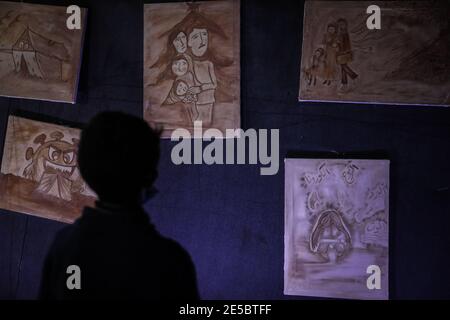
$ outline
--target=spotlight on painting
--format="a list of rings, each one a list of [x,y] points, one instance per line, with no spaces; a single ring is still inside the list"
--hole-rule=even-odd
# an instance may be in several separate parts
[[[291,295],[359,299],[388,299],[388,272],[389,189],[389,160],[335,160],[313,159],[285,159],[285,252],[284,275],[284,294]]]
[[[80,131],[76,129],[14,116],[9,116],[0,175],[0,208],[69,223],[74,221],[81,213],[82,207],[95,204],[96,195],[88,187],[82,178],[77,167],[77,153]]]

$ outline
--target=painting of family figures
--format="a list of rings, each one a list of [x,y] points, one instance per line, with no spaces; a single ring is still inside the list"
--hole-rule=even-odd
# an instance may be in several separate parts
[[[144,75],[144,117],[150,124],[163,130],[162,137],[170,137],[171,132],[178,128],[184,128],[191,132],[196,121],[201,121],[203,128],[213,127],[222,131],[239,128],[240,112],[239,20],[239,1],[211,1],[209,2],[153,4],[145,5],[144,15],[145,27],[144,56],[145,60]]]
[[[323,79],[322,85],[326,85],[330,86],[332,82],[338,80],[340,84],[340,90],[347,90],[349,78],[354,80],[359,76],[349,65],[352,61],[352,57],[351,43],[348,31],[348,24],[346,19],[340,18],[334,23],[328,24],[326,33],[321,44],[314,52],[309,67],[305,69],[305,75],[309,85],[315,86],[318,78],[321,82]]]
[[[450,2],[410,1],[305,1],[299,97],[299,101],[322,101],[419,105],[431,105],[446,106],[450,105],[450,21]],[[370,5],[377,5],[381,10],[381,29],[368,30],[367,21],[370,15],[365,12]]]

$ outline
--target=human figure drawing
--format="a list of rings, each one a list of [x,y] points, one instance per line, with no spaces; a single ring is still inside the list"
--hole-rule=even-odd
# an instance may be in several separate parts
[[[349,64],[353,61],[353,55],[350,37],[348,31],[348,24],[345,19],[341,18],[335,22],[328,24],[326,32],[323,37],[321,45],[313,53],[309,67],[305,69],[305,75],[309,85],[316,85],[318,77],[322,81],[322,85],[330,86],[333,81],[339,80],[341,89],[345,91],[348,87],[348,77],[354,81],[358,76],[356,72],[350,68]]]

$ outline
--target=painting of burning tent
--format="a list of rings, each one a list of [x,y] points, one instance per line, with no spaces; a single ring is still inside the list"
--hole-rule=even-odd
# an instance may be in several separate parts
[[[450,100],[450,1],[307,1],[305,4],[299,97],[299,101],[324,101],[424,105],[449,106]],[[380,9],[381,29],[370,29],[366,26],[370,15],[365,12],[370,5],[377,5]]]
[[[7,2],[0,2],[0,95],[4,96],[75,103],[81,59],[81,52],[83,36],[84,22],[80,30],[69,30],[66,25],[66,7]],[[87,12],[82,8],[81,13],[83,22]]]
[[[389,160],[311,159],[285,159],[285,251],[284,274],[284,294],[295,295],[355,299],[388,299],[389,285]],[[379,268],[378,279],[368,279],[372,274],[372,268]],[[373,286],[373,281],[378,281],[378,286]]]
[[[3,154],[0,176],[0,208],[69,223],[74,221],[81,213],[83,207],[94,203],[96,197],[83,180],[77,167],[77,153],[78,141],[80,133],[79,129],[73,128],[37,121],[15,116],[9,116]]]
[[[144,119],[152,125],[163,129],[162,137],[170,137],[171,132],[178,128],[183,128],[192,133],[195,122],[201,121],[203,128],[215,128],[225,133],[226,129],[236,129],[240,127],[240,2],[233,0],[228,1],[209,1],[190,3],[145,4],[144,9]]]

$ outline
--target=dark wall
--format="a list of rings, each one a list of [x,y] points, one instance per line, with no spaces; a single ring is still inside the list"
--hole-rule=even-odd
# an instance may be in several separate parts
[[[450,109],[406,106],[297,103],[303,9],[301,1],[243,1],[241,14],[242,128],[280,128],[280,158],[292,151],[347,152],[365,153],[375,151],[385,153],[391,160],[391,298],[450,298],[450,168]],[[171,141],[163,141],[158,186],[159,194],[146,206],[153,222],[162,233],[179,241],[191,254],[196,265],[201,295],[208,299],[283,299],[283,284],[284,172],[282,160],[279,173],[274,176],[260,176],[258,165],[208,166],[202,165],[176,166],[170,161]],[[43,1],[39,3],[68,5],[74,3],[90,8],[79,92],[79,102],[75,105],[17,99],[0,98],[0,148],[3,144],[8,114],[21,110],[44,114],[67,121],[84,123],[101,110],[120,110],[142,116],[143,8],[141,1]],[[64,224],[2,210],[0,214],[0,298],[36,298],[42,263],[53,236]]]

